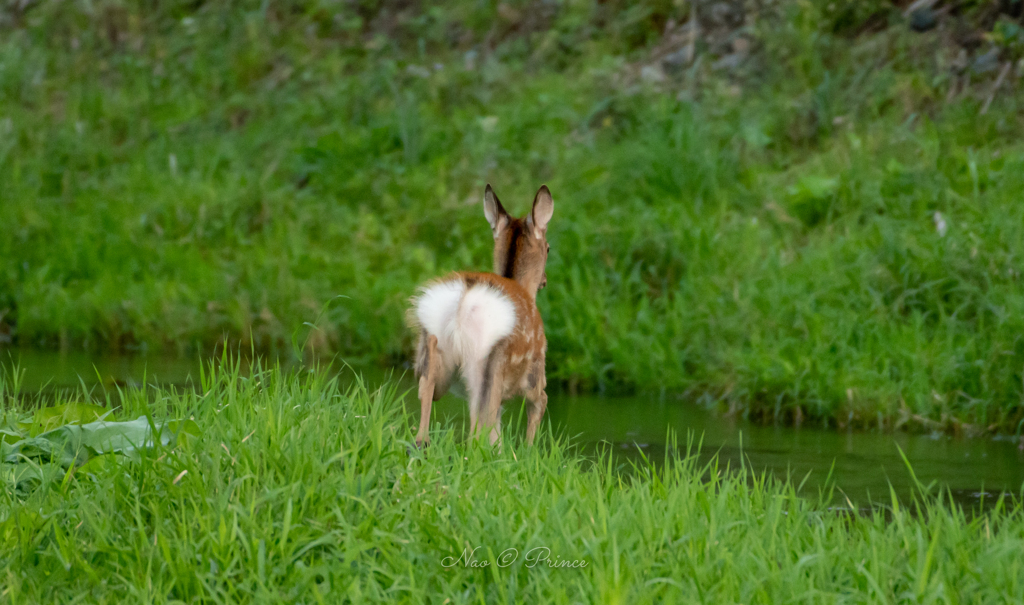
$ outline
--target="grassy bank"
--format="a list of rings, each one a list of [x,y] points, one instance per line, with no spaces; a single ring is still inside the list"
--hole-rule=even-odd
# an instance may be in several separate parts
[[[200,393],[127,392],[121,409],[106,419],[127,421],[145,414],[158,428],[166,418],[191,418],[160,444],[125,455],[78,448],[76,464],[17,444],[47,428],[12,413],[12,385],[3,385],[5,457],[17,446],[22,464],[33,464],[40,472],[14,480],[11,460],[0,463],[0,570],[2,603],[65,602],[81,597],[91,602],[368,602],[712,602],[774,603],[798,600],[852,602],[986,602],[1023,599],[1024,515],[1018,505],[1001,506],[974,517],[932,498],[866,515],[854,515],[797,497],[791,484],[675,458],[623,472],[607,460],[583,459],[561,440],[544,434],[539,447],[528,449],[513,435],[502,451],[464,445],[461,428],[438,428],[430,448],[411,450],[412,424],[394,390],[339,389],[336,380],[309,373],[297,378],[258,369],[248,378],[228,366],[205,376]],[[550,566],[568,560],[578,567]]]
[[[405,301],[420,281],[452,269],[489,267],[489,236],[479,203],[484,182],[492,182],[507,206],[522,212],[540,181],[556,194],[548,286],[539,300],[550,333],[550,380],[576,389],[682,391],[757,418],[893,427],[913,418],[1015,431],[1023,418],[1024,316],[1019,260],[1024,253],[1024,155],[1018,15],[979,2],[940,16],[937,28],[919,34],[890,2],[771,3],[737,15],[689,3],[505,4],[495,8],[467,2],[429,10],[389,3],[245,2],[165,3],[154,9],[114,2],[7,6],[0,25],[0,339],[29,346],[203,350],[226,338],[268,350],[294,343],[395,364],[407,359],[411,340],[401,321]],[[701,33],[691,45],[684,39],[695,17]]]

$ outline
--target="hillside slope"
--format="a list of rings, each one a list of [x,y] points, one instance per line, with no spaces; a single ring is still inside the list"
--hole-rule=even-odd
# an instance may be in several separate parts
[[[1023,418],[1024,298],[1019,278],[1024,247],[1024,171],[1021,2],[969,2],[914,11],[889,2],[657,2],[449,4],[443,9],[410,2],[161,2],[157,8],[100,0],[90,3],[7,3],[0,23],[0,338],[18,346],[205,350],[225,340],[268,350],[299,346],[387,363],[404,362],[411,345],[401,314],[417,283],[454,268],[489,269],[490,236],[479,205],[484,183],[491,182],[509,209],[522,212],[542,181],[555,193],[549,285],[539,298],[550,339],[549,378],[571,388],[680,393],[760,418],[890,427],[909,423],[1015,430]]]

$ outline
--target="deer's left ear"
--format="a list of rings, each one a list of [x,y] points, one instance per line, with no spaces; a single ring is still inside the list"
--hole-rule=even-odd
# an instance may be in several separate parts
[[[533,235],[538,239],[542,239],[546,232],[547,226],[553,215],[554,205],[550,192],[546,185],[542,185],[536,194],[531,212],[527,217],[527,221]]]

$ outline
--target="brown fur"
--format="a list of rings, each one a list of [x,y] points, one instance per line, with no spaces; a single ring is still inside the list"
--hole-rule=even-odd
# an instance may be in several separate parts
[[[500,412],[502,401],[523,394],[529,402],[527,443],[532,444],[547,404],[545,368],[546,342],[542,319],[535,303],[537,291],[546,285],[545,266],[549,249],[546,239],[546,227],[553,213],[553,203],[547,187],[541,186],[529,215],[519,219],[509,216],[488,184],[485,193],[485,214],[491,224],[494,241],[494,273],[459,272],[448,276],[443,280],[460,279],[469,285],[485,282],[504,293],[516,308],[516,324],[511,334],[497,343],[490,352],[483,367],[482,387],[476,397],[471,393],[469,404],[471,433],[475,438],[488,432],[492,444],[500,440]],[[445,393],[455,370],[445,360],[436,337],[421,329],[415,365],[421,404],[421,417],[416,442],[421,445],[429,440],[429,421],[432,404]]]

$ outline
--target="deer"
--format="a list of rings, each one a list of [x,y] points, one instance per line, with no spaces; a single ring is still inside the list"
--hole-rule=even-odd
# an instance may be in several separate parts
[[[470,423],[470,439],[478,439],[487,432],[492,446],[500,442],[501,405],[504,400],[523,395],[528,403],[527,445],[532,445],[547,405],[545,362],[547,344],[542,319],[536,304],[537,292],[547,284],[545,267],[550,249],[547,239],[547,228],[555,207],[549,189],[542,185],[536,194],[530,212],[520,219],[509,216],[490,184],[486,185],[484,196],[484,213],[493,234],[493,273],[464,271],[452,273],[424,284],[411,299],[407,320],[411,327],[419,332],[414,367],[421,410],[419,427],[415,440],[417,448],[428,444],[431,408],[448,390],[456,370],[460,371],[466,391]]]

